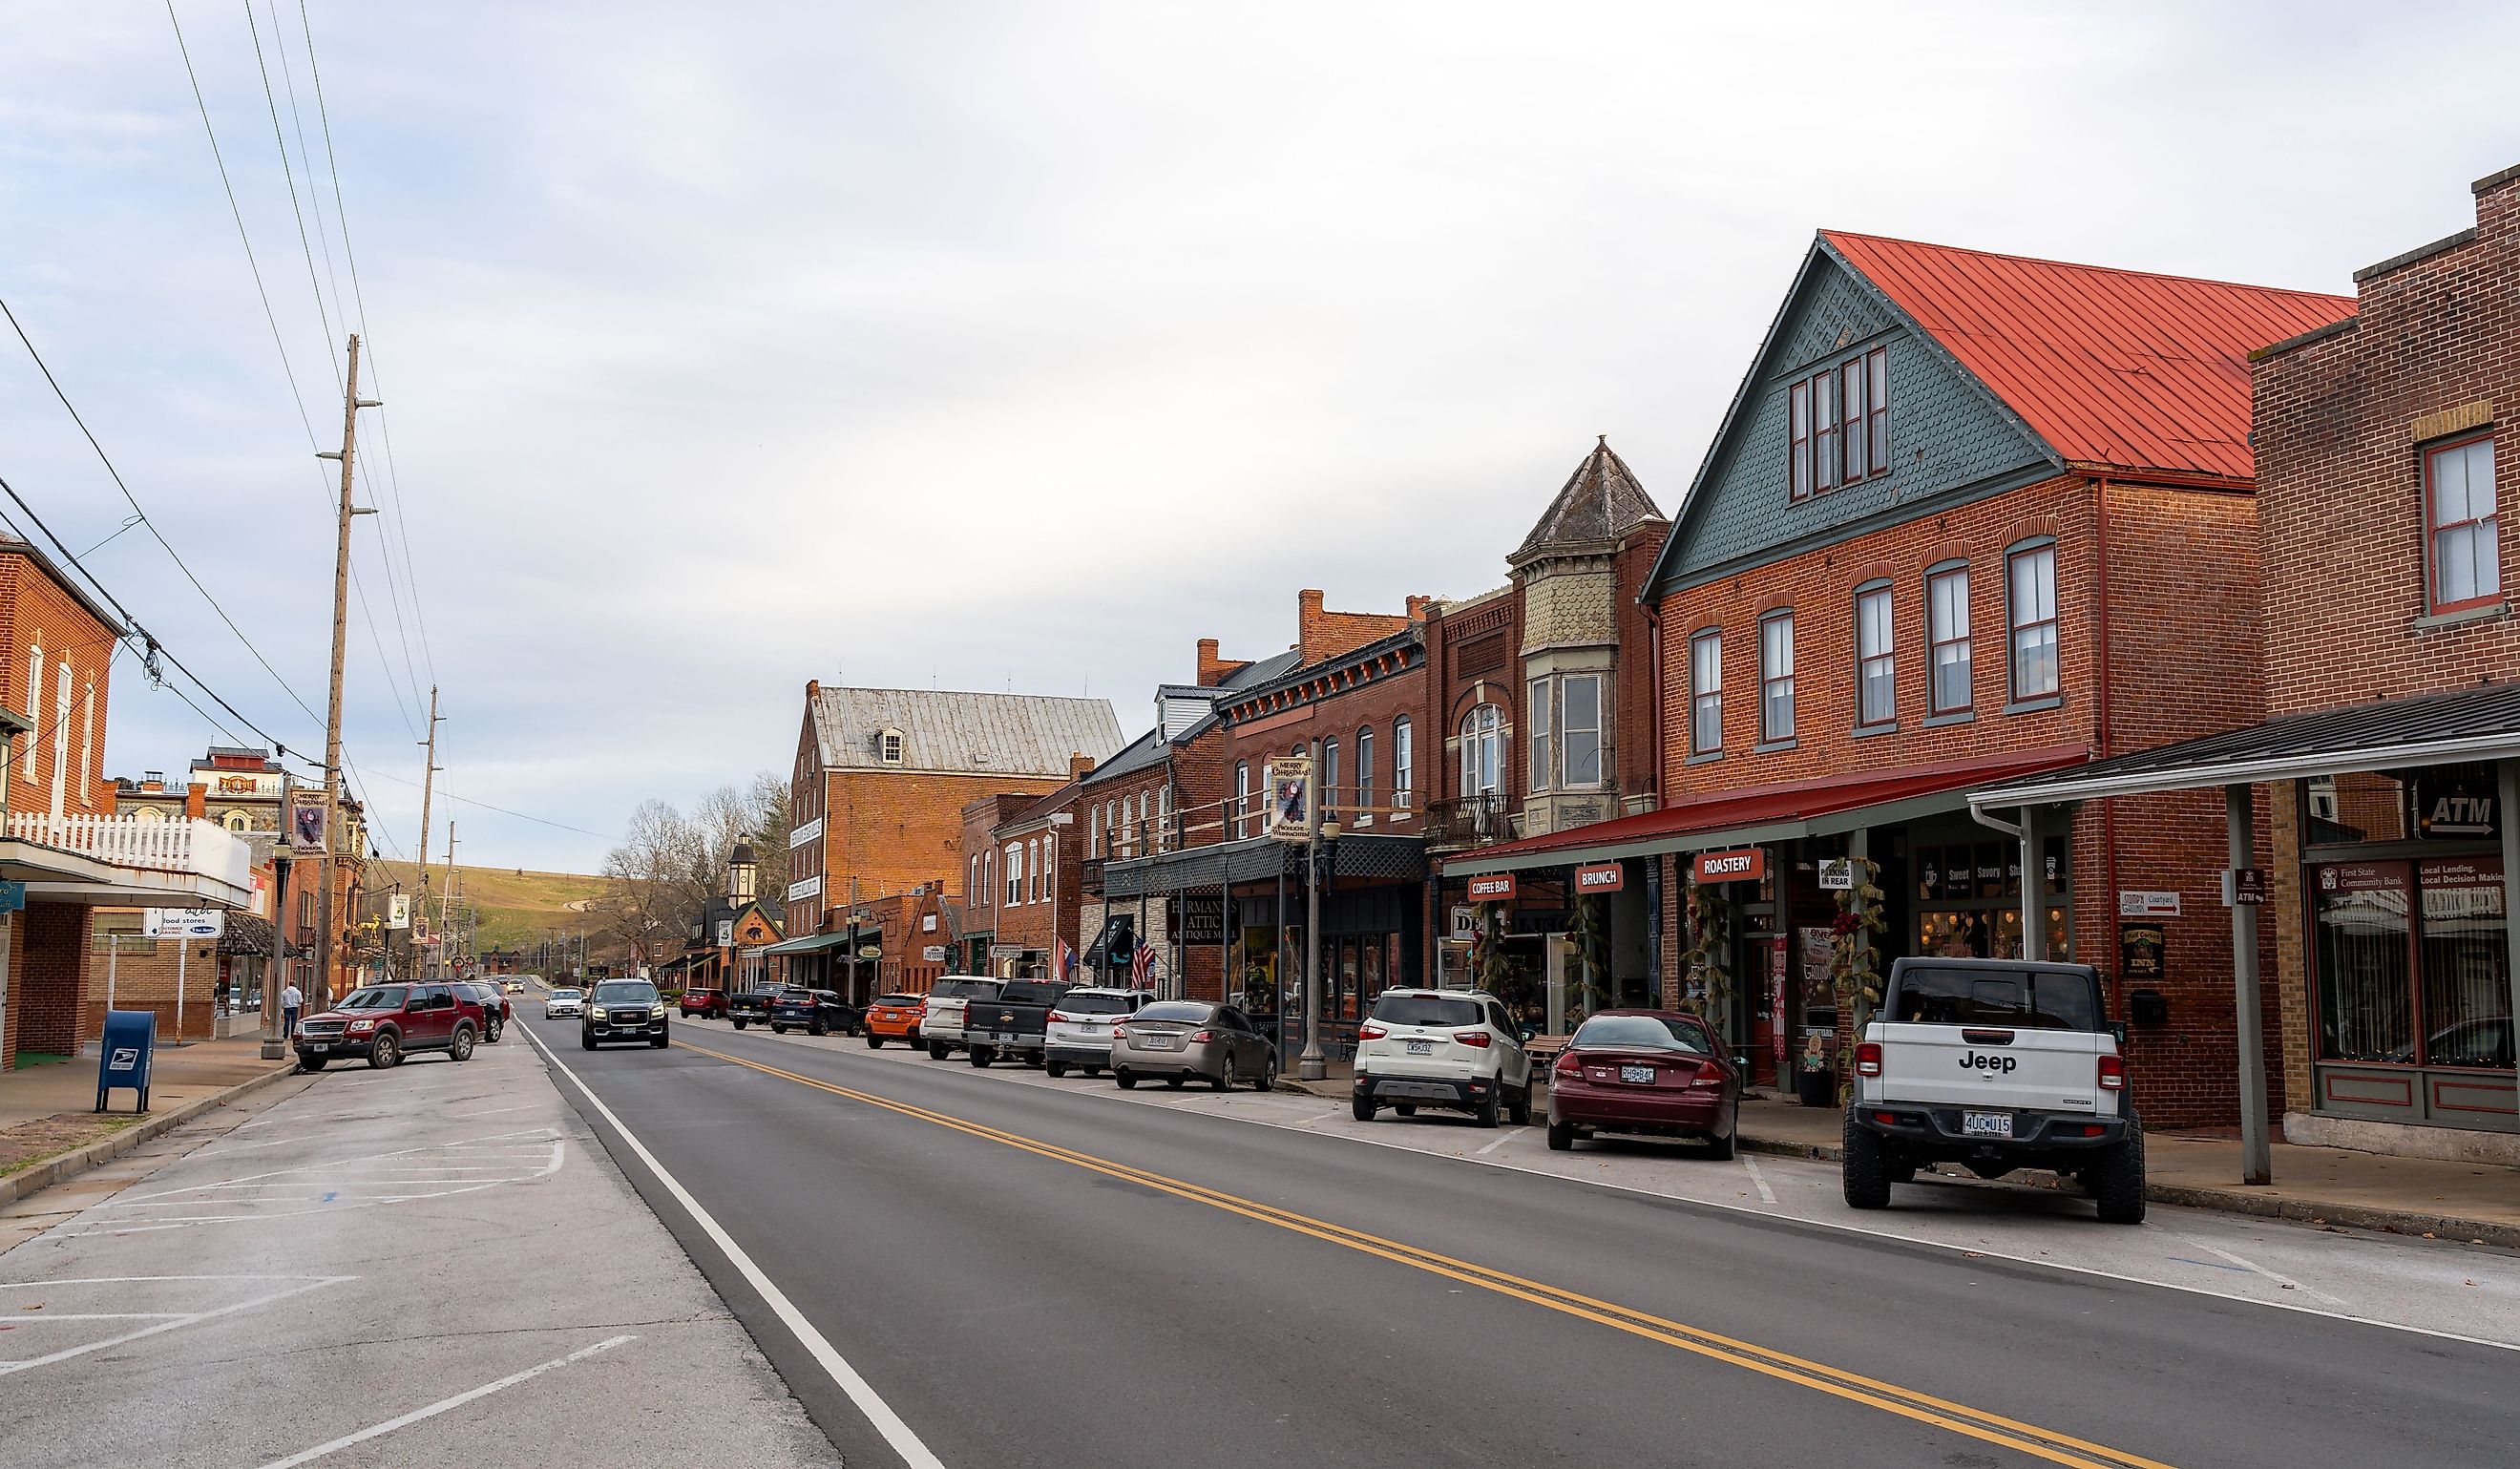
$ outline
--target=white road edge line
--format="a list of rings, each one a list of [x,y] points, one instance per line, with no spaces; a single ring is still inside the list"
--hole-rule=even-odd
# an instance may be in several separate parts
[[[2351,1324],[2511,1352],[2520,1352],[2520,1342],[2478,1337],[2319,1307],[2264,1298],[1978,1247],[1803,1215],[1776,1214],[1739,1204],[1563,1174],[1524,1163],[1434,1151],[1396,1141],[1313,1131],[1313,1123],[1337,1120],[1335,1108],[1303,1122],[1285,1122],[1255,1115],[1183,1111],[1165,1107],[1182,1115],[1207,1116],[1309,1135],[1492,1168],[1653,1200],[1786,1222],[1858,1237],[1887,1240],[1955,1255],[1968,1255],[2155,1289],[2326,1318]],[[1124,1104],[1162,1105],[1154,1099],[1058,1087],[1062,1093]],[[1018,1084],[1049,1086],[1010,1073],[1000,1080]]]
[[[264,1465],[262,1469],[290,1469],[420,1421],[638,1339],[637,1335],[616,1336],[415,1410]]]
[[[944,1469],[943,1463],[922,1440],[682,1184],[560,1056],[529,1028],[524,1033],[549,1063],[572,1083],[740,1271],[910,1469]]]

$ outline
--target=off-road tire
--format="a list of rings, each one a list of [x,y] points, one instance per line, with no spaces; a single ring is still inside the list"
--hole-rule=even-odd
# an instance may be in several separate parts
[[[2139,1119],[2130,1115],[2126,1139],[2110,1150],[2095,1170],[2097,1178],[2094,1195],[2099,1221],[2112,1224],[2138,1224],[2145,1216],[2145,1146]]]
[[[1367,1096],[1358,1095],[1352,1098],[1352,1114],[1355,1120],[1362,1123],[1370,1123],[1374,1120],[1377,1109],[1376,1105]]]
[[[475,1041],[473,1030],[470,1025],[459,1025],[450,1041],[449,1053],[451,1059],[459,1063],[471,1060],[473,1051]]]
[[[322,1070],[328,1061],[328,1056],[299,1056],[299,1068],[305,1072],[313,1072]]]
[[[951,1056],[951,1047],[944,1042],[928,1042],[927,1052],[930,1059],[936,1061],[944,1061]]]
[[[1841,1180],[1844,1199],[1849,1207],[1863,1211],[1888,1208],[1891,1184],[1882,1138],[1857,1122],[1852,1105],[1846,1115],[1842,1136]]]
[[[372,1069],[386,1069],[398,1064],[402,1056],[402,1050],[398,1036],[387,1033],[375,1037],[367,1062]]]
[[[1552,1122],[1548,1125],[1548,1145],[1552,1151],[1571,1151],[1576,1137],[1576,1133],[1572,1123]]]

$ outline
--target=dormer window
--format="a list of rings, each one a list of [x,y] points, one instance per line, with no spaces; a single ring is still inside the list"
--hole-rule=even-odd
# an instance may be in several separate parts
[[[1862,354],[1822,368],[1788,387],[1787,423],[1790,499],[1797,501],[1889,471],[1887,346],[1876,346]]]
[[[897,766],[903,763],[905,742],[903,733],[897,730],[885,730],[878,734],[878,753],[880,764]]]

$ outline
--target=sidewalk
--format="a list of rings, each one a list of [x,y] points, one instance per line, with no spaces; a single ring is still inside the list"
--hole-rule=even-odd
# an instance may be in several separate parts
[[[2520,1172],[2494,1166],[2393,1157],[2351,1150],[2272,1142],[2272,1183],[2254,1187],[2240,1183],[2240,1143],[2234,1139],[2156,1131],[2146,1135],[2147,1197],[2153,1202],[2359,1228],[2520,1248]],[[1834,1162],[1839,1156],[1844,1114],[1833,1108],[1812,1108],[1765,1095],[1742,1101],[1739,1144],[1745,1151]],[[1322,1083],[1282,1082],[1288,1087],[1335,1100],[1347,1097],[1352,1067],[1338,1060]],[[2016,1174],[2005,1181],[2065,1189],[2074,1186],[2046,1173]],[[1545,1086],[1535,1100],[1535,1115],[1545,1109]]]
[[[0,1194],[15,1195],[42,1185],[29,1176],[40,1172],[63,1178],[70,1171],[45,1161],[112,1141],[99,1156],[108,1156],[175,1126],[231,1090],[293,1070],[294,1060],[262,1061],[259,1036],[157,1047],[152,1058],[150,1113],[135,1120],[136,1095],[127,1089],[112,1092],[111,1113],[94,1113],[98,1059],[93,1053],[0,1072]]]

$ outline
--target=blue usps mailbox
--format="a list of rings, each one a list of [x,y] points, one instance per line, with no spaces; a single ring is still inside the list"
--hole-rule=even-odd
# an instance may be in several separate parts
[[[106,1112],[111,1089],[131,1088],[137,1091],[136,1113],[148,1112],[149,1084],[155,1026],[155,1012],[114,1010],[106,1015],[95,1111]]]

